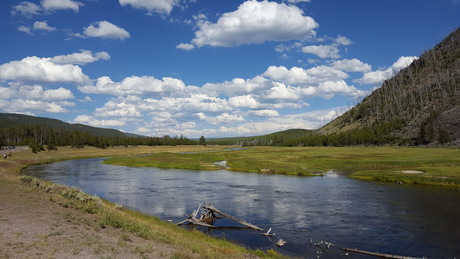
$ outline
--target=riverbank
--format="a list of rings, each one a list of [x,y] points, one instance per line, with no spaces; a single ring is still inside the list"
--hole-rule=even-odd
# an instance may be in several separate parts
[[[119,157],[106,160],[105,163],[118,165],[135,166],[150,166],[164,168],[175,168],[197,170],[214,170],[220,167],[212,162],[225,160],[229,170],[258,173],[295,175],[306,176],[321,175],[331,170],[345,174],[352,178],[360,180],[451,187],[460,188],[460,150],[456,148],[425,148],[403,147],[273,147],[252,147],[247,149],[219,152],[182,154],[184,153],[160,153],[149,156],[135,157]]]
[[[190,231],[182,229],[170,223],[161,221],[155,217],[149,216],[133,211],[126,210],[115,204],[84,194],[77,189],[55,185],[33,178],[21,176],[19,171],[28,165],[62,160],[92,157],[123,156],[163,152],[213,151],[224,149],[221,147],[183,146],[185,147],[122,147],[103,149],[90,148],[74,149],[62,146],[56,151],[46,151],[34,154],[28,150],[12,152],[10,156],[0,161],[0,258],[256,258],[261,257],[282,258],[284,257],[273,252],[251,251],[228,241],[210,237],[198,231]]]

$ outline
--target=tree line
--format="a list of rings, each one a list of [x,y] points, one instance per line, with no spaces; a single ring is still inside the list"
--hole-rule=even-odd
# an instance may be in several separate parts
[[[405,121],[401,119],[394,119],[392,121],[378,125],[374,127],[364,127],[342,132],[327,134],[316,134],[314,133],[300,137],[295,137],[289,138],[280,136],[267,142],[267,139],[254,139],[240,140],[240,144],[244,146],[323,146],[334,146],[338,147],[363,145],[368,146],[391,145],[400,145],[404,144],[409,140],[402,139],[398,137],[393,132],[400,130],[404,127]]]
[[[169,145],[173,146],[180,145],[195,145],[199,142],[188,139],[183,136],[177,137],[171,137],[167,135],[160,137],[151,137],[141,136],[131,137],[127,136],[123,137],[119,136],[102,136],[80,131],[69,130],[61,128],[55,129],[39,124],[10,124],[0,128],[0,146],[17,145],[25,145],[30,147],[33,152],[38,152],[46,149],[51,150],[55,149],[59,146],[69,146],[79,148],[86,146],[91,146],[99,148],[105,148],[113,146],[130,146],[143,145],[154,146]]]

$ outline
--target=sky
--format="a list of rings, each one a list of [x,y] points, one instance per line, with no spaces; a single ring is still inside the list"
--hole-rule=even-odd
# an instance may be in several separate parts
[[[188,138],[207,138],[262,135],[289,129],[317,129],[344,113],[423,53],[433,47],[460,25],[460,0],[283,0],[277,1],[233,0],[0,0],[0,112],[24,114],[57,119],[70,123],[79,123],[149,136],[184,136]]]

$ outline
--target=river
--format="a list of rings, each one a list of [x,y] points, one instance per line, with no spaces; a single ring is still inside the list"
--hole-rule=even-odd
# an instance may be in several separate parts
[[[201,171],[117,166],[102,164],[102,158],[65,161],[29,167],[23,172],[51,182],[77,187],[86,192],[147,214],[154,215],[164,220],[181,221],[204,201],[210,203],[220,210],[265,229],[271,228],[276,235],[270,238],[252,230],[204,229],[209,234],[233,240],[252,249],[268,250],[273,249],[286,255],[307,258],[336,258],[345,255],[341,247],[355,248],[375,252],[408,256],[435,258],[451,258],[460,257],[460,191],[452,189],[364,182],[350,179],[334,172],[329,172],[322,177],[304,177],[232,172],[223,170],[215,171]],[[240,226],[228,220],[218,220],[216,226]],[[325,245],[318,247],[309,243],[332,242],[328,250]],[[274,245],[281,238],[287,242],[282,248]],[[362,255],[353,255],[353,258],[368,258]]]

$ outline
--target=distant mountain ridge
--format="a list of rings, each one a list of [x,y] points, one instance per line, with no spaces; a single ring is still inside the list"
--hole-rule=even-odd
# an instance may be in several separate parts
[[[59,129],[63,129],[73,131],[77,131],[89,133],[97,136],[110,137],[124,137],[129,136],[121,131],[115,129],[101,128],[80,124],[72,124],[64,122],[60,120],[42,117],[31,116],[27,115],[10,113],[0,113],[0,128],[13,124],[38,125],[42,125],[50,128],[55,130]]]
[[[380,127],[385,124],[386,134],[398,139],[402,144],[417,145],[437,145],[447,143],[460,144],[460,28],[458,28],[432,49],[424,53],[409,66],[402,70],[391,79],[385,81],[382,86],[369,95],[360,103],[341,116],[319,129],[317,134],[323,135],[348,132],[358,129]]]

